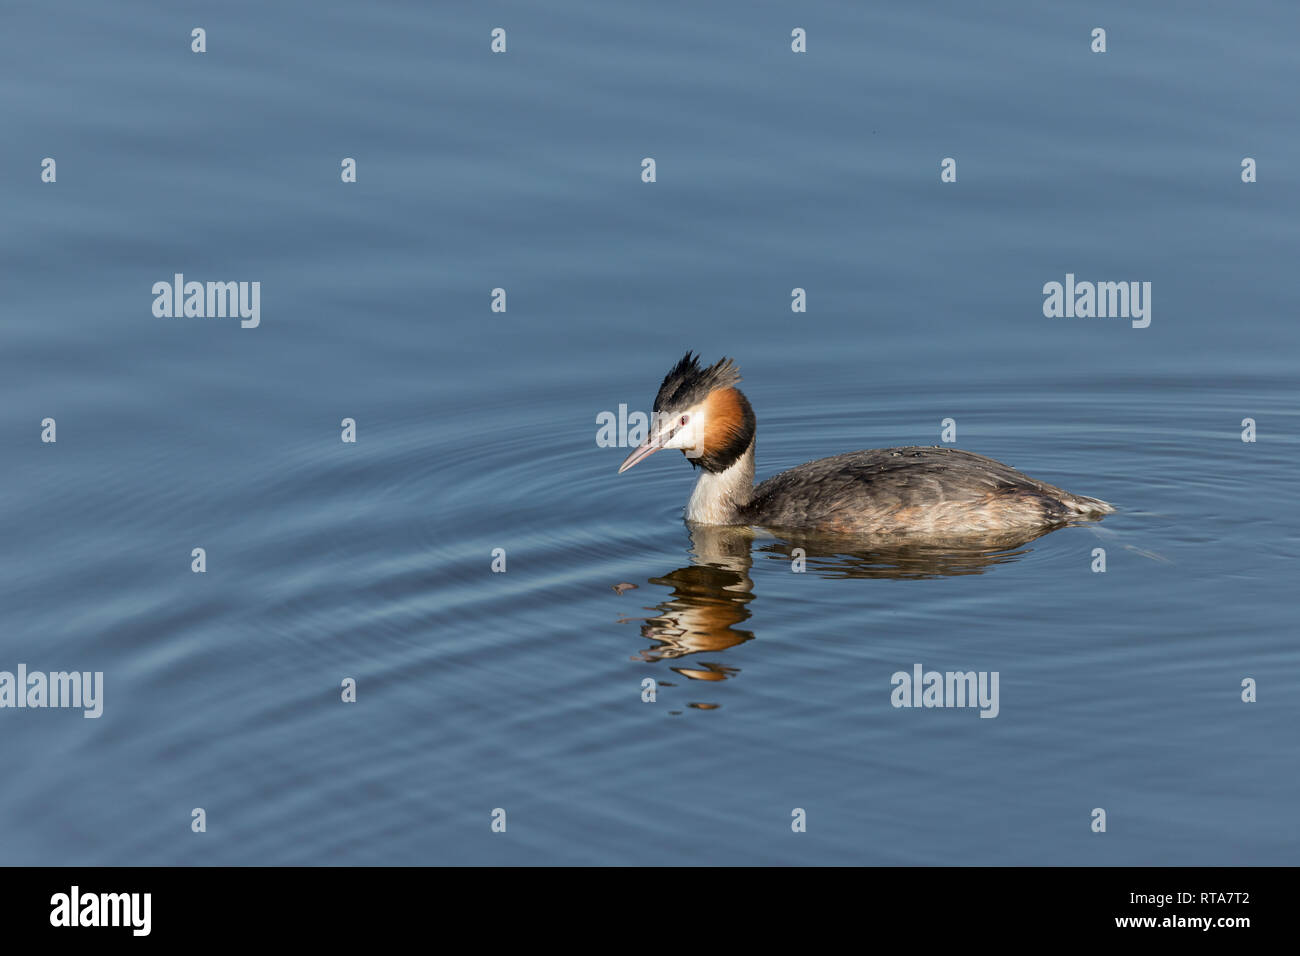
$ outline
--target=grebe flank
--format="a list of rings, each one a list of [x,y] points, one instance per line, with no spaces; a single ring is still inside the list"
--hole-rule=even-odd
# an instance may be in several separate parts
[[[649,437],[621,463],[619,474],[663,448],[681,449],[693,466],[702,470],[686,508],[686,520],[703,525],[743,525],[845,534],[973,535],[1040,529],[1114,512],[1114,507],[1099,499],[1076,495],[1037,480],[991,458],[947,447],[906,447],[858,451],[805,463],[754,485],[756,420],[748,400],[735,386],[742,380],[736,365],[727,357],[705,368],[690,351],[666,375],[656,397]]]

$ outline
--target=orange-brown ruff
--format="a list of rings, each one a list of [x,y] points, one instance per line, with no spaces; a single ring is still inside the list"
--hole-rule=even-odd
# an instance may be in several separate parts
[[[728,358],[704,368],[690,351],[665,377],[654,404],[655,417],[649,438],[624,461],[620,473],[661,448],[679,448],[701,473],[686,510],[688,520],[705,525],[745,525],[853,535],[978,536],[1001,532],[1028,532],[1074,521],[1098,518],[1116,509],[1100,499],[1076,495],[1026,475],[991,458],[942,446],[864,450],[812,461],[779,474],[753,487],[756,420],[747,398],[735,386],[741,380],[737,366]]]

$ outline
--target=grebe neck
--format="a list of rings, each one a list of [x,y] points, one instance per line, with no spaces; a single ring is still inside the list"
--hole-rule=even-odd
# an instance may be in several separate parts
[[[702,470],[687,505],[686,518],[692,522],[708,525],[724,525],[745,523],[739,520],[741,509],[749,503],[753,493],[755,469],[755,440],[751,438],[744,452],[725,468],[719,471]]]

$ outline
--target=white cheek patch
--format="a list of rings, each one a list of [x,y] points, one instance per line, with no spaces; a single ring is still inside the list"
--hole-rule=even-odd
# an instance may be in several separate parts
[[[698,418],[694,418],[675,437],[676,447],[680,448],[688,458],[697,458],[702,456],[703,452],[702,444],[699,440],[700,423]]]
[[[678,426],[676,415],[671,419],[666,418],[657,426],[657,433],[669,432],[678,429],[663,444],[664,448],[683,451],[687,457],[694,458],[702,456],[703,451],[698,438],[700,427],[698,413],[694,413],[686,426]]]

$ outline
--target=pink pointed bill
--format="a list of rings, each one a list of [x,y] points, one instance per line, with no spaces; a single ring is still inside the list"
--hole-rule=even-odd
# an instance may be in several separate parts
[[[623,461],[618,470],[620,474],[664,447],[659,441],[653,438],[649,438],[639,446]]]

